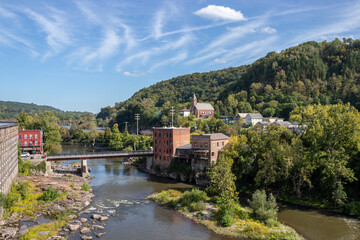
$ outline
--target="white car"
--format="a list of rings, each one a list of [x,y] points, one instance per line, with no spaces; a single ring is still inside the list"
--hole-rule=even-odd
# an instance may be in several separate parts
[[[26,153],[22,153],[21,156],[22,157],[30,157],[30,155],[27,151]]]

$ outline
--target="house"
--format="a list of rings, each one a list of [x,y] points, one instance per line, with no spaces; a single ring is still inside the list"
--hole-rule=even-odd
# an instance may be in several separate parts
[[[190,109],[190,113],[194,115],[195,115],[196,118],[200,118],[213,117],[214,115],[214,110],[213,106],[209,103],[198,103],[195,94],[194,94],[191,105]]]
[[[263,121],[266,122],[273,123],[278,122],[282,122],[285,120],[282,118],[273,117],[269,117],[267,118],[263,118]]]
[[[181,109],[179,113],[181,116],[185,117],[189,117],[190,115],[190,110],[186,109]]]
[[[253,126],[257,124],[258,123],[262,123],[263,120],[263,116],[259,113],[248,113],[245,118],[245,125],[253,125]]]
[[[248,114],[250,113],[237,113],[235,117],[234,118],[235,121],[238,121],[239,119],[243,119],[245,123],[245,119],[247,115]]]
[[[43,152],[43,134],[42,130],[19,130],[18,133],[18,141],[20,145],[20,148],[21,152],[28,152],[32,154],[42,154]]]

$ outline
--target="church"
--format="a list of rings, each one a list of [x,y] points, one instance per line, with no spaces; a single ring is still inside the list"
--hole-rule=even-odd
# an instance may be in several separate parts
[[[196,118],[209,118],[214,116],[214,110],[213,106],[209,103],[198,103],[195,94],[194,95],[191,103],[190,112],[191,114],[195,115]]]

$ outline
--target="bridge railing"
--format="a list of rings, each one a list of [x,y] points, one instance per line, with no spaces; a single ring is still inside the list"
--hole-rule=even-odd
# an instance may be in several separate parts
[[[154,152],[151,150],[139,150],[137,151],[112,151],[100,152],[82,153],[67,153],[55,154],[47,155],[48,159],[50,157],[59,157],[70,156],[68,157],[75,156],[82,156],[87,155],[96,156],[100,156],[105,155],[103,156],[109,155],[113,155],[122,154],[126,155],[127,154],[137,155],[146,154],[150,154]]]

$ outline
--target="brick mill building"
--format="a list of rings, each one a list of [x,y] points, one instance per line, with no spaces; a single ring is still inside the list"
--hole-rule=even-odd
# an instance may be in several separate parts
[[[191,114],[195,115],[196,118],[200,118],[213,117],[214,115],[214,110],[213,106],[209,103],[198,103],[195,94],[194,95],[191,103],[190,112]]]
[[[7,194],[10,190],[13,179],[17,176],[18,170],[18,123],[8,123],[0,122],[0,193]]]
[[[171,161],[175,154],[177,148],[183,145],[190,144],[190,128],[163,127],[159,128],[153,128],[153,160],[155,166],[157,165],[161,166],[168,167]]]
[[[28,152],[32,154],[42,154],[43,152],[43,132],[40,130],[19,130],[18,136],[18,140],[20,145],[21,152]]]

